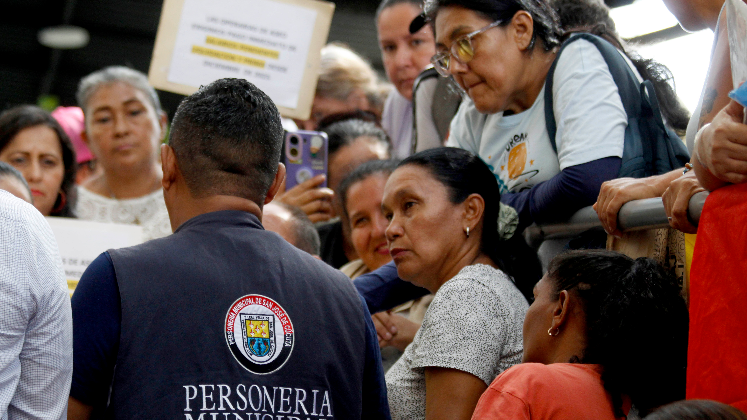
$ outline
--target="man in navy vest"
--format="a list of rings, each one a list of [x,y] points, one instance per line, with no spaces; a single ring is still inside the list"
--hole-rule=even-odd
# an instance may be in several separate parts
[[[273,199],[285,175],[285,167],[278,163],[283,137],[279,113],[270,98],[246,80],[222,79],[200,89],[181,103],[174,118],[169,144],[161,147],[164,195],[174,234],[135,247],[104,252],[86,270],[73,297],[74,339],[74,369],[68,415],[70,419],[91,418],[216,420],[389,419],[389,413],[376,335],[367,309],[350,281],[344,275],[291,245],[276,234],[262,229],[262,207]]]

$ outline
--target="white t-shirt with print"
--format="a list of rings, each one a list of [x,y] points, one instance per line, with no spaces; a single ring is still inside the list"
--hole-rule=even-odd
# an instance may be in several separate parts
[[[447,146],[463,148],[480,156],[492,170],[499,182],[501,193],[523,191],[551,178],[565,168],[612,156],[622,157],[627,117],[615,83],[601,54],[594,45],[585,40],[577,40],[564,49],[557,63],[553,83],[553,104],[557,127],[556,142],[558,153],[554,152],[545,126],[544,87],[531,107],[521,113],[505,116],[501,113],[486,115],[479,113],[471,100],[464,100],[452,122]]]

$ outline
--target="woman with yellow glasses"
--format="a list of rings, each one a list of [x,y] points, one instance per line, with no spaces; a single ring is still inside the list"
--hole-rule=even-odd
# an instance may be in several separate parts
[[[601,54],[592,43],[582,39],[571,43],[557,56],[562,36],[556,15],[547,2],[536,0],[432,0],[426,7],[426,13],[435,25],[437,54],[431,59],[436,69],[442,76],[452,76],[468,96],[452,121],[447,145],[466,149],[480,156],[490,167],[500,184],[502,202],[517,210],[519,217],[518,232],[531,223],[566,218],[579,209],[595,202],[602,182],[616,177],[620,168],[627,117],[615,83]],[[555,152],[546,128],[544,91],[547,75],[557,58],[552,87],[553,109],[557,127]]]

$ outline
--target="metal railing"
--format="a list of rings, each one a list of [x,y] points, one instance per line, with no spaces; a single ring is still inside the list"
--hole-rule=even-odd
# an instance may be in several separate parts
[[[558,223],[542,225],[532,225],[527,228],[524,233],[527,243],[536,249],[541,242],[550,239],[561,239],[574,237],[585,231],[597,228],[601,229],[601,223],[595,211],[589,206],[578,211],[567,221]],[[663,203],[661,198],[653,198],[628,202],[622,206],[618,215],[618,224],[622,232],[630,231],[661,228],[669,226]],[[691,222],[697,226],[708,192],[701,192],[692,196],[689,203],[688,216]]]

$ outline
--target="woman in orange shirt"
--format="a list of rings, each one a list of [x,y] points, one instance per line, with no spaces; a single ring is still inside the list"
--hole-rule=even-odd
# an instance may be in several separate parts
[[[642,416],[661,405],[684,398],[688,327],[688,312],[675,280],[652,260],[643,258],[633,260],[624,255],[606,251],[577,251],[559,255],[550,264],[547,275],[534,287],[534,301],[526,315],[523,330],[524,349],[523,362],[499,375],[482,396],[473,415],[472,419],[545,419],[572,418],[578,420],[624,419],[632,404]]]

